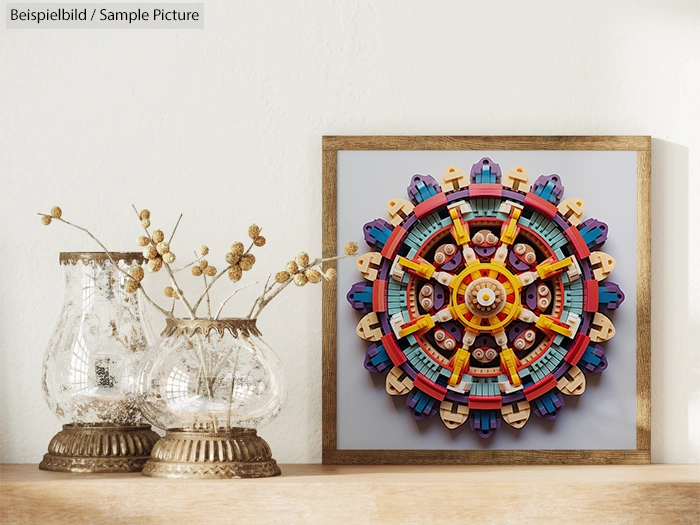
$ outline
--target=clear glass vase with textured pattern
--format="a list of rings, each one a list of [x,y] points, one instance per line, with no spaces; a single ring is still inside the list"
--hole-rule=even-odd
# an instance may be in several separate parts
[[[263,340],[254,319],[168,319],[160,341],[149,352],[144,361],[140,380],[142,412],[151,423],[166,430],[166,436],[153,447],[152,457],[143,470],[144,475],[159,477],[217,478],[274,476],[280,472],[266,442],[255,431],[273,420],[281,410],[287,398],[286,374],[278,356]]]
[[[132,264],[141,265],[145,262],[141,253],[111,253],[111,258],[104,252],[72,253],[60,253],[59,261],[65,271],[65,291],[63,308],[47,348],[43,367],[42,382],[45,398],[50,409],[64,424],[63,429],[51,440],[48,451],[40,465],[40,469],[75,472],[128,472],[141,470],[158,436],[145,421],[138,407],[138,377],[141,361],[148,348],[151,333],[140,301],[139,292],[129,294],[124,287],[128,278],[125,274]],[[120,265],[121,272],[111,261]]]

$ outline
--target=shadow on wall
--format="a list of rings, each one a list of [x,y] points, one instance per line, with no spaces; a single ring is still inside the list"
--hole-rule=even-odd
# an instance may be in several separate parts
[[[697,345],[690,339],[692,334],[697,334],[700,327],[690,325],[688,288],[689,276],[688,258],[689,184],[689,156],[688,147],[657,139],[652,139],[652,371],[652,462],[691,462],[700,460],[700,391],[686,386],[700,384],[700,369],[695,351]],[[688,395],[687,402],[673,405],[671,391],[685,390]],[[670,451],[664,457],[663,450]]]

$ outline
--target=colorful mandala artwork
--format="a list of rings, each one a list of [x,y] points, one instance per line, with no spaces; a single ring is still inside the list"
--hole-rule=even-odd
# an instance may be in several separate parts
[[[608,314],[621,305],[625,297],[619,286],[607,280],[615,265],[614,258],[600,250],[609,232],[606,224],[593,218],[583,219],[584,203],[578,198],[563,199],[564,187],[558,175],[539,176],[532,186],[527,171],[520,165],[503,174],[498,164],[485,157],[473,165],[469,173],[451,165],[444,173],[440,184],[430,175],[414,175],[407,189],[409,199],[391,198],[387,205],[388,220],[376,219],[364,225],[364,238],[373,251],[358,257],[357,266],[364,280],[353,285],[346,298],[362,315],[356,334],[370,343],[363,364],[369,372],[386,373],[386,391],[393,396],[407,395],[406,404],[418,421],[438,414],[450,430],[466,423],[483,438],[492,435],[503,422],[520,430],[533,412],[544,418],[555,420],[564,404],[564,396],[582,395],[586,387],[586,374],[600,372],[608,366],[602,344],[616,333]]]

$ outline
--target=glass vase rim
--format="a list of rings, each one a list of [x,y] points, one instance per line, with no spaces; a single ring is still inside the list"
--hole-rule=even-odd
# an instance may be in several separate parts
[[[59,265],[71,265],[75,266],[78,262],[82,262],[86,266],[91,262],[95,262],[100,265],[106,262],[111,262],[110,257],[117,262],[122,261],[128,264],[135,262],[141,266],[145,261],[145,258],[141,252],[129,251],[131,252],[111,251],[108,253],[104,251],[87,251],[83,252],[59,252]]]
[[[213,330],[222,338],[228,331],[233,337],[237,337],[241,334],[247,337],[252,336],[262,336],[257,327],[257,318],[229,317],[216,319],[200,318],[193,319],[172,317],[166,319],[166,326],[161,335],[162,337],[171,336],[178,337],[182,335],[191,336],[198,332],[206,336]]]

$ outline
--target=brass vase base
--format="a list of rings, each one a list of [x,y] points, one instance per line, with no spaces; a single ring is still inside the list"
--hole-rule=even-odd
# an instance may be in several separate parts
[[[235,428],[227,431],[213,432],[177,429],[169,429],[153,448],[149,459],[141,473],[146,476],[164,478],[202,479],[260,478],[280,475],[281,471],[272,456],[269,445],[252,429]]]
[[[151,430],[151,426],[146,424],[129,426],[96,423],[94,424],[71,424],[63,425],[63,429],[51,439],[48,450],[39,466],[40,470],[80,473],[117,473],[140,472],[150,456],[151,449],[159,439],[159,435]]]

